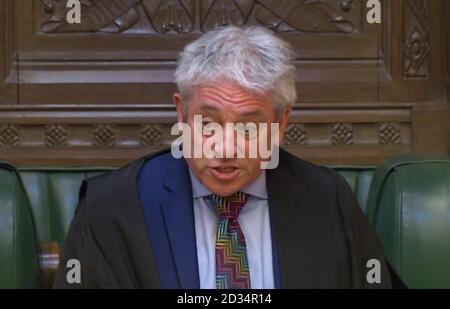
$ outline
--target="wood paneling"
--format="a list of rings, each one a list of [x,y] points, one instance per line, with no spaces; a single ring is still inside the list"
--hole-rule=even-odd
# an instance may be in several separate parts
[[[17,65],[15,57],[16,53],[16,41],[17,37],[15,33],[16,26],[14,22],[14,7],[13,0],[4,0],[0,2],[0,77],[0,104],[15,104],[18,102],[17,83]]]
[[[19,37],[20,42],[21,100],[22,104],[58,104],[72,99],[72,104],[153,104],[168,103],[174,90],[173,75],[178,53],[186,44],[217,24],[227,24],[264,25],[271,28],[293,45],[298,54],[298,87],[301,94],[300,102],[330,102],[377,101],[377,29],[364,22],[364,1],[254,1],[219,1],[191,0],[187,1],[117,0],[112,2],[97,0],[82,14],[87,18],[78,26],[68,26],[64,20],[64,1],[43,1],[54,5],[46,10],[40,1],[18,0],[22,18]],[[343,2],[351,4],[342,11],[341,7]],[[114,20],[105,27],[103,19]],[[122,17],[126,13],[135,17]],[[330,91],[323,91],[324,87]]]
[[[70,105],[52,106],[20,105],[14,108],[9,106],[0,108],[0,157],[9,157],[23,166],[31,162],[41,165],[63,164],[67,165],[88,164],[121,164],[129,158],[151,152],[169,146],[174,137],[170,133],[176,117],[175,112],[171,106],[145,105],[118,105],[100,106],[92,105],[74,106]],[[383,107],[368,105],[357,107],[349,104],[335,108],[333,104],[303,104],[300,109],[295,110],[286,134],[286,145],[294,152],[304,157],[314,157],[315,161],[326,163],[335,162],[351,164],[356,160],[361,163],[369,164],[396,153],[407,153],[411,151],[412,117],[410,105]]]
[[[45,0],[7,0],[0,3],[2,42],[8,42],[2,50],[0,90],[0,158],[22,165],[119,165],[146,153],[166,147],[172,139],[170,129],[175,120],[175,111],[170,99],[176,88],[172,80],[178,53],[189,42],[217,25],[261,25],[269,28],[293,45],[298,55],[296,62],[299,100],[286,135],[286,147],[306,159],[326,164],[375,164],[398,153],[446,153],[450,146],[448,135],[448,71],[444,65],[450,57],[446,54],[448,6],[447,0],[382,0],[382,23],[371,25],[366,22],[366,0],[275,1],[261,0],[224,1],[214,0],[107,0],[84,1],[81,25],[65,24],[65,1]]]

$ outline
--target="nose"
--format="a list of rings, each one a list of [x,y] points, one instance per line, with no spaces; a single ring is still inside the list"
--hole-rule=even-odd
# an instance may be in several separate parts
[[[217,137],[216,140],[214,149],[216,158],[224,158],[228,159],[237,158],[238,148],[236,144],[236,132],[234,129],[234,124],[230,123],[226,123],[225,128],[222,125],[222,136]]]

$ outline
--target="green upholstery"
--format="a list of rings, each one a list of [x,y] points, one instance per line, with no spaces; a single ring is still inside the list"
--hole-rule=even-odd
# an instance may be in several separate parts
[[[387,162],[378,167],[374,175],[367,208],[368,217],[384,244],[388,258],[408,286],[412,288],[450,288],[450,159],[423,159],[411,157],[401,157]]]
[[[39,286],[39,273],[36,238],[33,224],[33,220],[29,203],[28,198],[24,190],[18,174],[14,167],[6,163],[0,163],[0,288],[35,288]]]
[[[52,241],[56,241],[63,246],[65,236],[75,211],[78,201],[79,188],[84,179],[97,175],[111,169],[112,168],[98,168],[26,168],[20,169],[20,173],[27,193],[31,202],[31,206],[36,223],[36,231],[39,242]]]
[[[356,196],[360,206],[365,214],[366,212],[366,207],[370,188],[374,171],[374,167],[366,166],[367,167],[362,166],[360,167],[356,166],[352,167],[348,166],[346,167],[333,167],[334,170],[344,177],[352,189]]]

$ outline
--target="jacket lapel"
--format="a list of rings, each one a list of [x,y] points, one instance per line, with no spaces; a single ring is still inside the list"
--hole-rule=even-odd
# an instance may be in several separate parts
[[[184,159],[175,160],[167,167],[167,174],[164,181],[164,185],[167,191],[166,198],[162,200],[161,206],[172,253],[180,288],[186,288],[195,289],[200,287],[197,257],[197,250],[195,232],[195,226],[193,206],[192,192],[188,169],[187,165]]]

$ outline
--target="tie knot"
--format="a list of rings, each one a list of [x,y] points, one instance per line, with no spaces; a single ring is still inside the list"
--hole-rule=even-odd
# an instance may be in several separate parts
[[[231,220],[237,219],[240,211],[248,200],[249,196],[248,194],[241,192],[237,192],[227,197],[223,197],[216,195],[211,195],[211,199],[215,207],[216,211],[220,218],[233,219]]]

